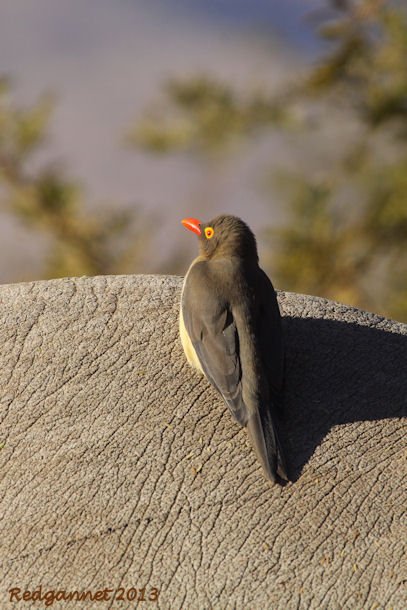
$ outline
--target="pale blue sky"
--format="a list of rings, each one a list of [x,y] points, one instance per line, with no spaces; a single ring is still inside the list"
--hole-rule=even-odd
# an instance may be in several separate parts
[[[201,215],[227,211],[243,214],[255,229],[270,217],[270,209],[259,187],[263,163],[279,164],[286,154],[277,141],[273,146],[259,142],[211,177],[185,157],[160,159],[124,149],[122,139],[127,127],[159,93],[162,80],[171,76],[193,75],[206,72],[240,86],[268,84],[273,87],[300,71],[302,66],[315,58],[316,46],[311,24],[304,19],[304,14],[322,2],[317,0],[257,0],[253,1],[233,0],[94,0],[0,0],[0,72],[13,76],[17,101],[30,102],[47,89],[57,94],[57,104],[51,126],[49,141],[43,157],[60,160],[70,175],[82,181],[90,201],[115,199],[121,204],[141,203],[146,209],[162,212],[164,236],[173,221],[190,212],[192,206],[208,208]],[[0,281],[8,281],[12,268],[24,265],[28,259],[34,269],[40,248],[27,239],[27,235],[3,214],[0,218],[0,230],[3,234],[3,245],[10,253],[5,261],[0,255]],[[22,243],[17,253],[13,248],[16,239]]]

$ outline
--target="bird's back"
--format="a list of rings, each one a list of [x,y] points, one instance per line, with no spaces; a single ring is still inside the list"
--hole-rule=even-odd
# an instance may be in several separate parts
[[[185,280],[182,296],[180,321],[181,339],[183,330],[190,343],[183,340],[184,350],[191,364],[202,371],[224,398],[236,420],[247,427],[252,443],[268,478],[275,480],[278,470],[283,477],[285,472],[274,424],[273,388],[280,388],[282,381],[282,345],[280,316],[274,288],[265,273],[253,262],[249,265],[238,257],[216,258],[212,260],[203,260],[198,257],[191,266]]]

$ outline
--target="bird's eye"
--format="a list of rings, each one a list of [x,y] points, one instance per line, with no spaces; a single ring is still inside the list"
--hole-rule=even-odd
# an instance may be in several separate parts
[[[204,231],[205,235],[205,236],[207,239],[211,239],[213,237],[214,233],[214,229],[211,227],[206,227]]]

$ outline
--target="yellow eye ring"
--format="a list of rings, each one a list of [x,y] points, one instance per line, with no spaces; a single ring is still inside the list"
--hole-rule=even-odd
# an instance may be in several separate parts
[[[206,227],[204,231],[205,235],[205,236],[207,239],[211,239],[213,237],[214,233],[214,229],[211,227]]]

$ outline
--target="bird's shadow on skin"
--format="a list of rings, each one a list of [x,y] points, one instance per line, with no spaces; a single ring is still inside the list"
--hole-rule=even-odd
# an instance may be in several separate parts
[[[406,401],[407,337],[370,327],[364,327],[359,324],[319,319],[287,317],[283,321],[286,350],[286,378],[284,414],[281,424],[282,439],[287,459],[290,481],[296,481],[317,447],[333,427],[354,422],[380,420],[406,416]]]

